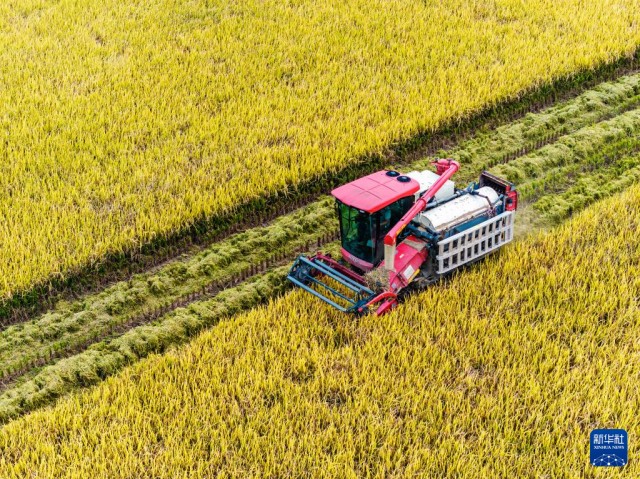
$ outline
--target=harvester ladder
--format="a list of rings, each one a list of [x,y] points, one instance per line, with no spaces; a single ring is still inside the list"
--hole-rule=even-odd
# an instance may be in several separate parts
[[[506,211],[464,231],[438,242],[438,252],[437,259],[438,265],[437,274],[443,274],[470,262],[499,248],[513,239],[514,219],[514,211]]]

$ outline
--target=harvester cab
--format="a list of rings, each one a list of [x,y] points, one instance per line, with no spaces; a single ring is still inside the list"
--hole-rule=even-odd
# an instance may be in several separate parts
[[[293,283],[342,311],[363,314],[375,307],[377,314],[382,314],[398,305],[398,293],[413,282],[419,285],[427,285],[460,266],[476,260],[510,241],[513,235],[513,215],[517,207],[517,192],[511,184],[486,172],[482,173],[479,182],[470,184],[466,189],[458,190],[450,179],[459,167],[457,161],[442,159],[433,163],[438,171],[413,171],[406,174],[385,170],[376,172],[334,189],[331,194],[335,197],[341,241],[341,261],[319,252],[311,257],[299,256],[289,272],[288,279]]]
[[[384,238],[389,231],[414,204],[419,186],[415,180],[394,171],[381,171],[359,179],[333,190],[332,194],[336,199],[336,206],[340,228],[343,258],[353,266],[363,271],[369,271],[382,261],[384,254]]]

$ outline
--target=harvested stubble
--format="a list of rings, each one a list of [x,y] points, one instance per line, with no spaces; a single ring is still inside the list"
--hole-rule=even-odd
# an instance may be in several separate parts
[[[640,104],[640,73],[621,77],[614,81],[604,82],[572,99],[560,102],[539,112],[529,113],[522,118],[487,132],[479,132],[475,137],[461,143],[452,149],[440,151],[441,156],[457,158],[465,167],[456,175],[458,180],[470,181],[476,179],[478,170],[488,169],[539,149],[579,130],[619,116],[629,110],[637,109]]]
[[[5,297],[55,278],[62,278],[108,255],[132,250],[201,220],[224,214],[239,203],[268,193],[283,192],[321,173],[331,173],[390,144],[465,118],[471,113],[541,85],[632,53],[640,41],[637,15],[639,0],[546,0],[486,2],[455,0],[443,3],[402,0],[259,1],[91,0],[86,1],[8,0],[0,4],[0,62],[7,67],[0,72],[0,157],[0,296]]]
[[[640,394],[633,379],[640,373],[640,353],[638,340],[640,278],[636,273],[640,260],[637,230],[640,225],[640,186],[599,203],[556,229],[515,244],[444,285],[436,286],[406,301],[401,308],[384,317],[351,318],[336,313],[299,291],[217,326],[179,350],[145,360],[90,391],[67,398],[53,408],[36,412],[0,429],[0,476],[5,477],[273,477],[292,476],[455,477],[595,476],[596,472],[588,463],[588,434],[592,428],[618,426],[633,431],[640,427],[636,412]],[[632,461],[622,475],[637,476],[640,464]]]
[[[202,290],[213,283],[227,284],[232,278],[243,279],[242,273],[254,272],[271,258],[291,257],[296,250],[301,251],[308,244],[316,244],[318,240],[332,232],[335,227],[333,201],[323,198],[312,205],[285,216],[279,218],[267,226],[249,230],[215,244],[193,256],[166,264],[162,268],[138,275],[114,285],[99,294],[86,296],[72,302],[62,302],[52,311],[46,313],[34,320],[14,325],[0,331],[0,378],[48,354],[51,349],[58,350],[72,349],[79,344],[84,344],[93,333],[104,336],[112,327],[121,325]]]

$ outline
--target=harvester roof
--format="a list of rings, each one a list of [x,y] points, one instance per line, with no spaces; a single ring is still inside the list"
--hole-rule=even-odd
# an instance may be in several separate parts
[[[337,188],[332,191],[332,195],[340,201],[345,204],[370,213],[375,212],[393,203],[401,198],[409,196],[419,191],[420,185],[416,180],[403,176],[391,176],[387,175],[387,171],[383,170],[358,179]]]

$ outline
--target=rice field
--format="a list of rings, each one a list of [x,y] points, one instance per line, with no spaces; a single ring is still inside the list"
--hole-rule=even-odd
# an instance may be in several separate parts
[[[621,426],[637,431],[638,391],[634,380],[640,372],[638,343],[640,246],[635,238],[640,222],[640,187],[634,186],[623,193],[599,202],[560,226],[510,245],[500,254],[442,284],[407,300],[402,307],[383,317],[346,318],[300,292],[291,293],[203,333],[190,344],[165,355],[154,355],[94,388],[4,426],[0,431],[0,476],[9,478],[38,477],[280,477],[284,476],[345,477],[597,477],[596,471],[588,463],[588,435],[591,428]],[[638,476],[637,460],[619,473],[626,477]],[[633,438],[629,457],[638,449]]]
[[[640,224],[640,0],[419,1],[139,0],[9,0],[0,5],[0,295],[0,478],[361,477],[600,477],[588,461],[588,433],[595,428],[622,427],[630,431],[630,463],[617,474],[638,476],[637,455],[640,293],[638,228]],[[342,315],[303,291],[293,291],[284,277],[294,256],[317,248],[339,254],[333,200],[315,193],[354,172],[384,165],[403,171],[427,168],[434,155],[459,159],[458,188],[487,170],[515,183],[520,193],[516,242],[427,289],[407,296],[396,310],[382,317]],[[83,295],[73,296],[112,263],[123,271]],[[229,222],[246,214],[250,230],[229,230]],[[158,260],[135,271],[130,267],[142,256]]]
[[[463,119],[477,111],[548,83],[633,53],[640,41],[637,0],[549,0],[480,2],[461,0],[446,2],[331,0],[320,2],[167,0],[139,1],[8,0],[0,4],[0,105],[0,298],[64,277],[113,253],[133,250],[203,219],[225,214],[241,203],[268,194],[285,194],[299,185],[352,164],[397,142]]]
[[[198,252],[114,284],[100,292],[69,301],[60,301],[54,308],[28,321],[0,325],[0,423],[4,423],[81,388],[93,385],[150,354],[162,352],[191,338],[204,328],[212,327],[242,310],[246,310],[286,290],[286,270],[300,250],[314,251],[322,238],[337,228],[332,199],[325,197],[265,225],[228,237]],[[479,132],[439,155],[459,158],[464,165],[457,182],[460,187],[472,180],[485,168],[516,181],[520,192],[520,206],[516,222],[518,239],[535,230],[558,224],[597,200],[623,190],[639,180],[639,138],[640,73],[599,84],[579,95],[485,132]],[[415,162],[398,168],[403,171],[428,168],[430,158],[421,158]],[[332,250],[338,255],[337,244],[322,244],[322,251]]]

